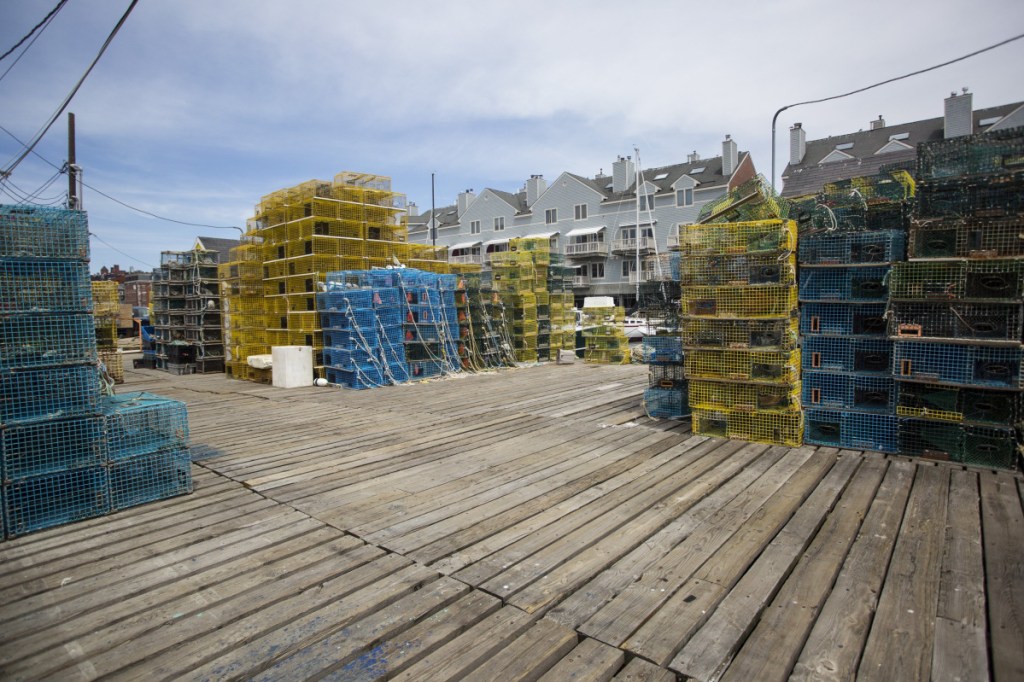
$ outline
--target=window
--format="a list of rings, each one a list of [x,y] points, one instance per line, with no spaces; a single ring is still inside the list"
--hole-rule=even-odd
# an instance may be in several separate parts
[[[655,198],[653,194],[640,195],[640,206],[641,210],[654,210],[654,198]]]
[[[677,190],[676,194],[677,206],[691,206],[693,203],[693,188],[687,188],[678,190]]]
[[[635,260],[624,260],[622,263],[622,278],[628,278],[630,274],[636,271],[636,264]]]
[[[553,224],[557,222],[557,208],[552,208],[545,211],[545,224]]]
[[[481,231],[481,224],[479,220],[475,221],[470,221],[470,234],[479,234]]]
[[[501,231],[505,229],[505,219],[504,215],[499,217],[495,217],[493,221],[493,227],[494,231]]]
[[[590,272],[591,278],[604,278],[604,262],[599,262],[595,263],[590,263]]]
[[[587,219],[588,215],[588,208],[587,204],[579,204],[575,206],[575,220],[583,220]]]

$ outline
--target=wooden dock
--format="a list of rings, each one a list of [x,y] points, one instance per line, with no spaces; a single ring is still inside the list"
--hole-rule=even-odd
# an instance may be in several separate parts
[[[261,680],[327,679],[340,680],[780,680],[784,679],[945,680],[1024,680],[1024,518],[1021,476],[830,448],[783,448],[692,436],[686,424],[648,419],[640,406],[645,366],[539,366],[368,391],[317,388],[280,390],[212,375],[179,377],[132,369],[120,391],[146,390],[189,403],[195,493],[0,543],[0,679]]]

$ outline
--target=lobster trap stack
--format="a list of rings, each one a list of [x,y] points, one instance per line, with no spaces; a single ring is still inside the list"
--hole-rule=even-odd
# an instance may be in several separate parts
[[[463,369],[482,370],[514,365],[515,360],[511,343],[511,326],[505,322],[503,305],[499,296],[495,295],[485,283],[479,265],[453,265],[465,296],[465,307],[460,306],[457,284],[456,307],[459,312],[459,353]],[[463,309],[466,313],[466,320],[461,317]]]
[[[166,251],[161,253],[161,267],[154,273],[153,296],[154,329],[157,367],[173,374],[224,372],[224,346],[221,313],[221,298],[218,271],[219,254],[215,252],[196,248],[190,251]]]
[[[894,374],[899,386],[899,451],[904,454],[997,468],[1017,467],[1024,384],[1024,241],[1020,236],[1024,229],[1024,128],[922,144],[918,156],[918,200],[909,235],[909,262],[897,265],[892,276],[888,331],[894,342]]]
[[[124,383],[124,372],[123,361],[118,349],[117,334],[117,318],[120,311],[120,304],[118,290],[119,286],[116,281],[93,281],[92,286],[97,352],[101,368],[114,383],[119,384]]]
[[[5,311],[0,321],[0,497],[5,537],[12,537],[178,494],[191,491],[190,459],[187,444],[187,427],[174,429],[173,442],[151,437],[153,408],[141,409],[131,429],[114,428],[120,397],[108,396],[113,384],[106,383],[98,365],[96,329],[92,314],[94,304],[88,270],[88,224],[83,212],[28,206],[0,206],[0,307]],[[180,407],[178,425],[185,422],[184,404],[157,399]]]
[[[550,360],[557,360],[560,350],[576,351],[576,338],[573,287],[574,268],[565,265],[560,254],[552,253],[547,278],[547,288],[549,295],[550,337]]]
[[[538,280],[533,253],[529,251],[508,251],[492,254],[492,290],[500,298],[504,308],[504,314],[511,329],[511,335],[516,362],[536,362],[538,358],[539,326],[536,289]],[[543,284],[546,288],[546,277]]]
[[[797,306],[796,273],[796,224],[787,220],[769,219],[740,222],[698,224],[680,227],[682,340],[685,376],[689,381],[688,389],[694,433],[781,445],[797,445],[801,442],[800,381],[800,352],[797,348],[796,320]]]
[[[269,346],[310,345],[314,352],[314,370],[320,377],[325,374],[324,333],[315,295],[322,292],[327,272],[367,271],[402,265],[417,270],[438,273],[449,273],[446,249],[407,243],[404,195],[392,191],[390,177],[343,171],[331,181],[313,180],[263,196],[253,219],[262,248],[263,283],[266,341]]]
[[[805,411],[805,443],[891,452],[898,452],[896,401],[897,391],[892,375],[893,344],[886,336],[886,310],[890,272],[905,257],[906,225],[914,189],[913,179],[903,170],[829,184],[823,193],[804,203],[800,221],[799,249],[803,384],[802,400]]]
[[[644,393],[644,409],[649,416],[660,418],[675,418],[688,417],[690,413],[687,381],[684,374],[682,341],[680,323],[680,253],[673,252],[662,257],[664,267],[657,267],[658,277],[642,282],[639,287],[638,308],[641,316],[657,329],[657,333],[644,335],[641,347],[643,360],[649,367],[648,387]]]
[[[629,345],[624,329],[625,313],[624,308],[613,306],[611,297],[587,297],[582,313],[582,334],[584,345],[584,359],[585,363],[604,364],[629,364],[631,360]]]
[[[265,383],[271,383],[271,369],[251,367],[247,361],[249,356],[270,354],[271,350],[266,338],[262,269],[262,250],[259,238],[251,231],[243,237],[241,243],[229,251],[228,261],[220,264],[217,271],[220,279],[223,332],[225,356],[225,372],[229,377]]]
[[[326,274],[325,291],[316,295],[324,338],[324,363],[328,382],[355,389],[371,388],[413,380],[432,378],[460,371],[458,309],[456,305],[457,275],[443,275],[411,269],[376,269],[368,271],[339,271]]]

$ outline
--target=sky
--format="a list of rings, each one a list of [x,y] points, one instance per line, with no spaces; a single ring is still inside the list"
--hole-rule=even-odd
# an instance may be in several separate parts
[[[435,174],[437,206],[452,204],[463,189],[518,191],[533,173],[553,181],[563,170],[591,177],[638,148],[641,168],[681,163],[692,150],[704,157],[718,156],[726,133],[752,155],[756,170],[770,176],[772,115],[786,104],[835,95],[952,59],[1024,32],[1024,3],[1017,0],[860,0],[855,3],[791,0],[718,3],[657,0],[387,1],[353,3],[340,0],[141,0],[69,106],[76,118],[77,159],[87,184],[127,204],[179,221],[242,227],[262,195],[312,179],[329,180],[343,170],[390,176],[393,188],[425,211],[431,204],[431,173]],[[968,86],[976,109],[1024,101],[1024,39],[956,64],[833,102],[788,109],[778,117],[776,177],[788,159],[788,128],[801,121],[810,140],[864,129],[881,114],[890,125],[942,116],[943,98]],[[0,61],[0,125],[25,142],[32,138],[69,93],[129,4],[129,0],[69,0],[29,48]],[[161,250],[189,250],[197,235],[233,238],[237,230],[180,225],[135,213],[86,187],[83,198],[92,231],[92,269],[114,264],[146,270],[158,265]],[[0,54],[11,47],[51,10],[58,0],[0,0]],[[18,191],[31,196],[55,174],[53,167],[30,155],[10,176]],[[67,157],[66,115],[59,119],[35,151],[59,167]],[[0,129],[0,163],[4,168],[23,148]],[[57,201],[68,185],[64,175],[38,195],[41,203]]]

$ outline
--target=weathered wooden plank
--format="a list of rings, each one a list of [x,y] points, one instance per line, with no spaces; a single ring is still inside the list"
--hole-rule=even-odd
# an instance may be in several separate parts
[[[365,545],[355,538],[339,535],[334,529],[321,529],[297,538],[274,545],[182,580],[69,619],[57,626],[0,645],[0,668],[5,676],[37,678],[101,655],[108,649],[138,638],[179,619],[195,617],[218,604],[251,590],[261,590],[283,576],[324,562],[335,561],[340,554]]]
[[[814,448],[802,448],[788,453],[766,473],[709,518],[688,537],[645,572],[641,578],[628,586],[603,608],[579,628],[582,633],[616,646],[626,642],[630,635],[687,579],[716,551],[730,539],[788,480],[802,469],[814,453]],[[831,465],[835,458],[816,457],[815,462]]]
[[[751,565],[760,558],[763,571],[750,579],[770,595],[818,528],[860,463],[860,458],[848,457],[841,459],[837,465],[831,457],[814,457],[792,476],[728,541],[669,596],[655,613],[633,633],[625,644],[625,649],[661,665],[667,665],[678,650],[706,620]]]
[[[206,659],[225,654],[242,642],[249,641],[302,613],[320,600],[337,599],[404,568],[409,563],[394,555],[383,555],[381,550],[364,545],[346,552],[332,561],[323,562],[288,574],[264,586],[216,604],[187,618],[178,619],[139,637],[113,647],[102,656],[94,657],[62,671],[57,676],[67,679],[90,679],[107,674],[127,679],[175,677]]]
[[[824,523],[805,536],[808,542],[789,543],[789,547],[773,544],[715,610],[708,622],[683,648],[670,664],[672,669],[696,680],[725,679],[771,680],[787,678],[813,621],[813,616],[834,580],[868,510],[886,471],[887,463],[880,459],[870,459],[861,465]],[[777,547],[786,553],[778,562],[773,557],[773,550]],[[837,469],[844,463],[858,458],[848,456],[840,459]],[[810,499],[798,515],[812,503]]]
[[[590,638],[585,638],[579,644],[540,678],[541,682],[607,682],[622,668],[625,658],[624,652]]]
[[[890,466],[828,597],[813,621],[813,626],[792,674],[794,680],[822,679],[837,680],[854,678],[892,552],[916,472],[916,465],[903,461],[893,461]],[[814,604],[814,595],[807,600]]]
[[[442,611],[434,614],[404,632],[384,641],[338,669],[325,675],[322,679],[326,682],[366,682],[388,679],[401,672],[430,652],[442,646],[495,612],[500,608],[500,600],[479,591],[473,591]]]
[[[552,621],[540,620],[518,638],[510,642],[500,651],[491,657],[479,667],[465,676],[465,682],[516,682],[537,679],[550,669],[577,645],[577,636],[575,632]]]
[[[432,652],[391,679],[402,682],[423,682],[429,680],[452,680],[459,679],[486,662],[532,625],[536,618],[514,607],[504,607],[451,641]]]
[[[625,528],[667,496],[685,488],[687,494],[673,499],[673,504],[689,506],[699,498],[700,493],[714,485],[708,481],[728,475],[731,462],[747,462],[750,455],[735,455],[743,447],[737,444],[706,441],[665,466],[619,488],[551,525],[458,572],[455,576],[473,584],[483,583],[488,590],[500,596],[511,595],[620,528]],[[662,505],[635,523],[651,526],[660,522],[662,517],[673,513]],[[631,531],[626,540],[636,540],[644,535],[639,531]],[[691,485],[694,480],[707,482],[707,486]]]
[[[936,599],[945,531],[950,469],[945,466],[918,465],[918,473],[901,529],[858,671],[858,678],[873,679],[927,680],[930,676],[933,646]]]
[[[931,675],[933,680],[980,680],[989,679],[986,633],[986,608],[980,510],[977,473],[954,469],[951,476],[948,514],[936,613],[935,638]]]
[[[985,473],[980,475],[982,521],[985,556],[985,579],[988,610],[989,635],[991,646],[991,672],[996,681],[1024,679],[1024,619],[1024,521],[1019,494],[1015,488],[1013,476],[1007,473]]]
[[[285,645],[274,632],[274,646],[283,653],[273,654],[259,663],[259,674],[254,674],[257,669],[251,668],[244,673],[251,679],[265,681],[310,679],[339,668],[375,646],[386,638],[395,636],[410,628],[413,624],[444,608],[469,591],[469,586],[449,578],[443,577],[389,604],[387,592],[375,584],[358,607],[350,603],[334,604],[320,612],[306,616],[303,620],[323,628],[305,637],[314,641],[307,644],[292,644],[300,635],[290,638]],[[208,672],[220,676],[219,664],[210,664],[190,674],[201,676]],[[375,610],[362,617],[355,615],[365,613],[368,605]],[[257,651],[274,651],[271,647],[265,645]],[[293,622],[288,629],[303,630]]]

